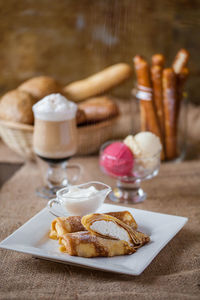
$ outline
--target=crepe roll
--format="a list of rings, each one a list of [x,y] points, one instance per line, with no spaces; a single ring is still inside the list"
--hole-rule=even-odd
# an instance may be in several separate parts
[[[68,217],[59,217],[53,220],[51,224],[51,228],[49,236],[52,239],[57,239],[67,233],[71,233],[80,231],[84,231],[85,229],[81,222],[81,217],[79,216],[72,216]]]
[[[53,239],[58,239],[60,235],[61,236],[66,233],[71,233],[80,231],[84,231],[86,230],[84,226],[82,225],[80,216],[70,216],[68,217],[59,217],[53,220],[51,226],[49,237]],[[115,217],[131,227],[131,228],[136,229],[137,229],[137,224],[131,213],[128,211],[122,211],[118,212],[109,212],[105,214]]]
[[[71,233],[66,234],[59,238],[60,248],[60,252],[66,252],[72,256],[77,256],[90,258],[93,257],[111,257],[115,256],[131,254],[135,252],[135,249],[129,245],[126,241],[120,240],[107,239],[94,235],[93,235],[86,231]]]
[[[134,218],[130,212],[128,211],[121,211],[117,212],[111,212],[107,213],[107,212],[104,214],[112,216],[120,220],[131,227],[132,228],[136,230],[138,226]]]
[[[136,248],[140,247],[144,244],[149,241],[149,237],[141,233],[139,233],[126,224],[120,220],[112,216],[104,214],[91,214],[83,217],[82,217],[81,221],[84,226],[91,234],[106,238],[121,240],[125,241]]]

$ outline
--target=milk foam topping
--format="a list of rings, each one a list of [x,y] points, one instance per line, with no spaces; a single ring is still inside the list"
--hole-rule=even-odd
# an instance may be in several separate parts
[[[33,108],[34,116],[38,119],[49,121],[62,121],[75,118],[77,109],[77,105],[74,103],[68,100],[63,96],[61,94],[57,93],[58,94],[51,94],[45,97],[34,105]]]

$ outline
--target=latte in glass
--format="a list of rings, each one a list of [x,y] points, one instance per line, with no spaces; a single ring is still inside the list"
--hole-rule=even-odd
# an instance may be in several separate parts
[[[66,160],[76,153],[77,147],[77,138],[76,117],[77,105],[74,103],[69,101],[63,96],[59,94],[52,94],[47,96],[33,106],[33,109],[35,120],[33,142],[34,152],[40,157],[48,162],[57,163],[61,162]]]

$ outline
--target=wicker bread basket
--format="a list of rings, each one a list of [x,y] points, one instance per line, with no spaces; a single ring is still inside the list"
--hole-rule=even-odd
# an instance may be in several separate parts
[[[117,124],[120,117],[116,117],[109,120],[95,124],[84,126],[78,128],[78,150],[77,154],[82,155],[91,154],[97,152],[102,143],[112,138],[113,138],[113,133],[115,128],[118,127]],[[3,140],[7,146],[20,155],[25,159],[34,159],[35,157],[33,150],[33,142],[32,144],[33,136],[33,126],[17,123],[0,120],[0,134]]]
[[[0,134],[2,139],[8,147],[26,159],[34,159],[34,155],[32,147],[33,127],[34,126],[17,123],[0,120]]]

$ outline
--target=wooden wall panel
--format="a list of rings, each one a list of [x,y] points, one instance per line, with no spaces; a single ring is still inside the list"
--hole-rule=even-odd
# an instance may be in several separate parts
[[[200,41],[200,1],[196,0],[122,0],[38,0],[0,0],[0,94],[16,86],[22,81],[35,75],[44,74],[52,75],[64,83],[83,78],[109,65],[122,61],[132,64],[132,57],[137,53],[142,54],[149,58],[154,52],[163,52],[167,57],[168,64],[170,64],[177,50],[181,47],[186,47],[191,53],[190,65],[191,69],[191,75],[188,86],[190,98],[192,102],[200,103],[200,91],[198,87],[200,83],[200,61],[199,57]],[[114,92],[118,95],[128,97],[133,83],[131,79],[130,81]]]

